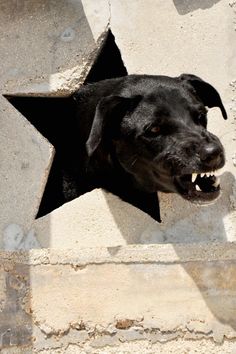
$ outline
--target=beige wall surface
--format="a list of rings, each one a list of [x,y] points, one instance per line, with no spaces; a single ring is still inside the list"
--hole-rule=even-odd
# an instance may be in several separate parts
[[[130,0],[70,0],[10,1],[4,0],[0,2],[1,53],[0,82],[0,250],[0,347],[3,353],[141,353],[236,353],[236,251],[235,247],[236,233],[236,47],[236,2],[232,0]],[[35,219],[55,152],[53,146],[2,96],[9,94],[42,96],[47,95],[67,96],[82,84],[107,34],[108,28],[112,30],[128,73],[167,75],[176,76],[184,72],[198,75],[216,87],[220,93],[229,117],[227,123],[223,120],[218,109],[209,110],[209,130],[219,136],[225,148],[227,161],[221,173],[222,197],[215,203],[205,207],[194,206],[176,195],[160,195],[162,224],[158,224],[147,215],[105,191],[95,190],[62,206],[42,218]]]

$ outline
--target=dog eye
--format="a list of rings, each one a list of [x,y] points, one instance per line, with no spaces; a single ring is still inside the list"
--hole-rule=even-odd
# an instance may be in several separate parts
[[[155,126],[151,128],[150,131],[155,134],[158,134],[160,131],[160,127],[159,126]]]
[[[147,129],[145,133],[146,137],[150,138],[154,138],[158,136],[160,132],[161,128],[158,126],[154,126],[150,127],[149,129]]]
[[[147,138],[154,138],[158,136],[161,130],[160,126],[153,126],[148,128],[144,131],[146,132],[144,133]]]
[[[158,126],[154,126],[150,128],[149,128],[146,133],[151,136],[157,136],[160,132],[160,127]]]

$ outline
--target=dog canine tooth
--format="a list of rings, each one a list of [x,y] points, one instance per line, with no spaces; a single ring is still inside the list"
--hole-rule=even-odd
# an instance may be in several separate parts
[[[221,168],[219,169],[215,171],[214,170],[214,174],[216,177],[221,175],[223,172],[223,168]]]
[[[200,187],[197,185],[195,185],[195,189],[198,191],[202,191]]]
[[[213,182],[213,186],[217,188],[220,184],[220,178],[218,177],[216,177],[216,179],[214,183]]]
[[[192,173],[192,175],[191,180],[193,184],[197,178],[198,174],[196,173]]]

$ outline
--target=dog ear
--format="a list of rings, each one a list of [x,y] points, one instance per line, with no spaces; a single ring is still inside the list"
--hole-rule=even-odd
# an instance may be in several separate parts
[[[227,119],[227,114],[222,102],[219,94],[215,88],[211,85],[200,78],[194,75],[188,74],[182,74],[179,78],[180,80],[189,85],[194,89],[196,95],[198,96],[205,106],[210,107],[208,108],[215,107],[219,107],[221,111],[222,115],[224,119]]]
[[[128,97],[116,96],[111,95],[106,97],[102,98],[97,105],[94,118],[89,136],[86,145],[87,152],[89,157],[93,154],[98,147],[104,137],[104,132],[107,131],[107,135],[109,135],[109,139],[114,137],[115,133],[117,132],[122,118],[127,112],[131,112],[137,105],[141,99],[141,96]]]

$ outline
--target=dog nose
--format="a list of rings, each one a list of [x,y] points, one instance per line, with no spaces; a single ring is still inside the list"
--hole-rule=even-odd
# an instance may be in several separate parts
[[[210,143],[203,146],[200,151],[200,158],[203,163],[209,167],[214,167],[216,168],[223,163],[224,163],[224,154],[221,147],[219,145]]]

